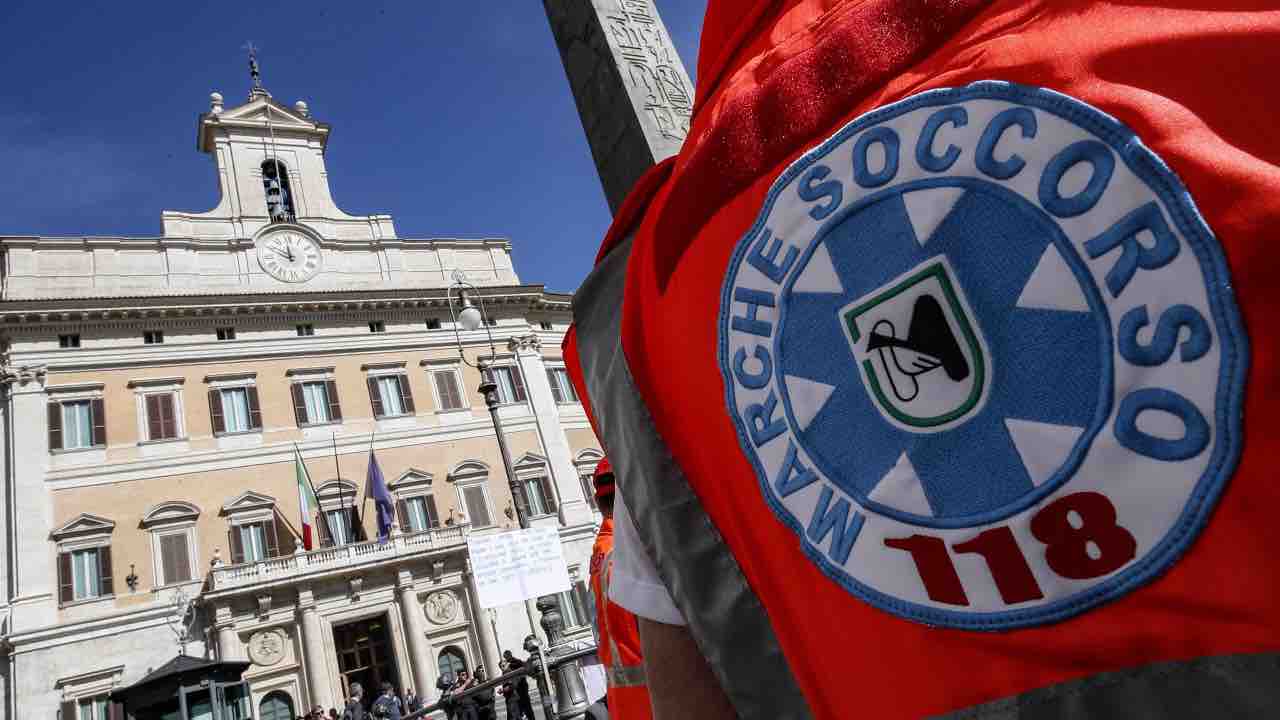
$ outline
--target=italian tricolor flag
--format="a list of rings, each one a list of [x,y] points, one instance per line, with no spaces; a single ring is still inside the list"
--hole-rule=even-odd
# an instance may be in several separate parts
[[[314,528],[312,520],[319,504],[312,487],[308,473],[299,451],[295,445],[295,472],[299,499],[304,548],[309,551],[313,549]]]

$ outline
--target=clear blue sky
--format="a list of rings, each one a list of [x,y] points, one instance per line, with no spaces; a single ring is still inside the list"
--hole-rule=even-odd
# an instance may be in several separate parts
[[[326,155],[330,182],[338,205],[351,214],[391,213],[401,236],[509,236],[522,280],[568,292],[583,279],[610,218],[544,11],[539,0],[372,2],[227,1],[223,2],[32,2],[4,0],[0,10],[0,234],[159,236],[162,209],[205,211],[218,201],[212,159],[195,148],[195,124],[213,90],[222,92],[229,107],[245,101],[249,85],[243,46],[247,39],[259,46],[264,85],[284,105],[305,98],[314,116],[333,127]],[[655,0],[691,75],[706,0]]]

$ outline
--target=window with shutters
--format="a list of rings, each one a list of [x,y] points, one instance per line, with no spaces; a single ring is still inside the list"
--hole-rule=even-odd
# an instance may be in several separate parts
[[[463,393],[458,371],[456,367],[450,367],[446,369],[432,369],[429,373],[436,399],[438,411],[444,412],[468,409],[468,405]]]
[[[103,695],[76,700],[76,709],[75,720],[110,720],[108,696]]]
[[[157,330],[153,330],[151,331],[145,331],[143,336],[144,344],[162,344],[164,341],[164,335],[163,331]]]
[[[384,321],[378,320],[380,321],[371,321],[367,324],[371,333],[384,333],[386,329]]]
[[[173,392],[160,392],[144,394],[144,410],[146,418],[145,425],[146,430],[145,441],[157,441],[175,439],[181,437],[180,426],[180,416],[177,410],[177,394]]]
[[[228,341],[236,339],[236,331],[234,327],[219,327],[215,329],[216,340],[221,341]]]
[[[321,533],[323,545],[340,546],[350,544],[359,541],[360,529],[358,525],[358,517],[355,508],[350,507],[328,510],[324,511],[325,527]]]
[[[549,465],[544,457],[530,452],[519,457],[513,464],[515,475],[531,518],[553,514],[557,511],[556,495],[551,477],[548,471]]]
[[[48,405],[48,417],[49,449],[54,452],[86,449],[106,446],[104,400],[99,397],[52,401]]]
[[[407,377],[403,373],[370,375],[367,379],[368,390],[373,411],[374,417],[380,419],[414,414],[415,408]]]
[[[257,387],[253,385],[218,387],[208,390],[211,426],[215,435],[226,435],[260,431],[262,427],[261,410]]]
[[[470,524],[475,529],[489,527],[493,524],[487,492],[483,485],[476,484],[459,488]]]
[[[59,348],[79,348],[81,343],[79,334],[63,334],[59,336]]]
[[[361,498],[360,490],[355,484],[345,480],[331,480],[319,484],[316,488],[316,496],[320,512],[318,530],[321,546],[338,546],[364,541],[368,538],[361,524],[359,511]]]
[[[279,555],[277,529],[274,517],[273,519],[240,523],[232,526],[230,533],[232,564],[259,562]]]
[[[553,396],[557,403],[577,403],[579,399],[565,367],[547,367],[546,372]]]
[[[342,416],[335,380],[330,379],[306,380],[292,383],[291,387],[296,421],[299,426],[316,425],[341,422]]]
[[[143,515],[142,525],[151,532],[153,560],[153,586],[160,587],[188,582],[195,579],[199,564],[195,555],[196,544],[196,522],[201,511],[194,505],[184,501],[167,501],[152,507]]]
[[[505,404],[521,403],[526,402],[527,396],[522,374],[517,366],[510,365],[508,366],[499,366],[491,368],[492,377],[497,387],[497,392],[500,403]]]
[[[441,329],[442,325],[440,318],[426,318],[425,323],[426,329],[431,330],[436,330]]]
[[[230,564],[238,564],[256,562],[291,553],[296,549],[297,537],[292,530],[292,524],[280,519],[275,498],[250,490],[227,501],[221,508],[221,514],[227,518],[229,523],[225,547],[229,549]],[[194,537],[190,543],[194,548]]]
[[[299,324],[295,326],[297,336],[302,337],[313,336],[315,332],[314,324]]]
[[[59,601],[61,605],[89,601],[113,595],[113,579],[110,542],[115,523],[110,519],[86,513],[82,513],[50,533],[50,537],[57,543],[57,567],[59,590]]]
[[[582,604],[576,586],[581,584],[580,580],[573,589],[556,594],[565,629],[584,627],[589,624],[589,616]]]
[[[587,448],[577,453],[573,461],[575,469],[579,477],[585,500],[593,511],[599,510],[595,496],[594,481],[594,472],[603,455],[602,451],[592,448]]]
[[[434,496],[429,494],[420,496],[410,497],[400,501],[399,511],[403,532],[419,532],[440,527],[439,515]]]

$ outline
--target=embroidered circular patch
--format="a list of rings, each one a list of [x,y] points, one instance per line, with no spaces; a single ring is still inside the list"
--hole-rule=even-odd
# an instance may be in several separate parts
[[[720,322],[720,360],[729,408],[767,500],[821,569],[855,595],[893,613],[939,626],[997,629],[1057,621],[1125,593],[1170,566],[1200,530],[1237,459],[1247,347],[1220,248],[1175,175],[1118,121],[1072,98],[1042,89],[986,81],[962,88],[927,92],[867,114],[794,163],[775,183],[755,224],[737,246],[724,284]]]

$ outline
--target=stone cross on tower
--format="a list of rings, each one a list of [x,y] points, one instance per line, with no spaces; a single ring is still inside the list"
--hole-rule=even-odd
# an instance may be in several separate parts
[[[693,101],[693,85],[651,0],[544,0],[544,5],[611,211],[616,212],[634,183],[652,165],[677,153],[688,131]]]

